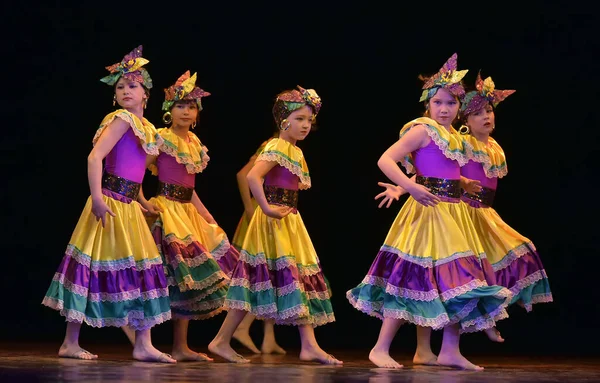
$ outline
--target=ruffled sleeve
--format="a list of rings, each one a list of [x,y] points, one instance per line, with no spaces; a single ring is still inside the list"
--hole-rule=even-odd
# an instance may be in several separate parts
[[[136,136],[139,138],[143,149],[149,155],[159,155],[158,146],[162,143],[162,139],[153,125],[148,120],[144,118],[141,120],[135,115],[124,109],[119,109],[105,116],[96,132],[92,142],[94,146],[103,132],[115,118],[119,118],[128,123]]]
[[[420,125],[424,126],[428,135],[434,143],[444,155],[445,157],[457,161],[462,166],[469,162],[463,141],[454,134],[450,132],[443,126],[439,124],[433,119],[425,117],[421,117],[413,120],[404,125],[399,134],[401,138],[411,129],[415,126]],[[414,165],[412,152],[406,156],[400,162],[409,174],[416,172]]]
[[[501,178],[507,175],[507,166],[505,154],[501,147],[493,138],[489,137],[487,144],[479,141],[472,135],[464,135],[463,138],[467,153],[469,159],[482,164],[485,173],[488,178]]]
[[[302,152],[299,148],[293,145],[289,142],[278,138],[268,141],[262,153],[257,157],[256,161],[264,161],[277,162],[279,165],[284,167],[299,178],[299,189],[307,189],[311,187],[311,181],[307,165]]]
[[[157,131],[161,137],[163,142],[159,147],[160,151],[175,158],[176,162],[185,166],[188,174],[192,174],[201,173],[206,167],[210,158],[207,153],[208,151],[207,147],[203,145],[197,136],[193,132],[188,132],[188,139],[186,140],[177,135],[169,128],[162,128]],[[151,164],[148,168],[150,169],[153,175],[158,175],[158,170],[155,164]]]

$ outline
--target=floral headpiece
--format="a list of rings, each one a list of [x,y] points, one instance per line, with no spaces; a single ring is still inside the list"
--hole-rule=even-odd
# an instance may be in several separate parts
[[[314,89],[305,89],[300,86],[297,86],[298,90],[294,90],[285,92],[277,97],[272,111],[275,120],[278,125],[294,111],[306,105],[312,106],[314,113],[315,118],[319,112],[322,105],[321,99]]]
[[[476,81],[476,90],[468,92],[465,96],[461,107],[461,111],[464,117],[485,107],[488,103],[492,104],[494,108],[502,101],[515,92],[515,90],[496,90],[495,85],[490,76],[483,80],[482,80],[479,72]]]
[[[165,92],[165,100],[162,106],[162,110],[169,111],[175,102],[183,100],[195,100],[198,106],[199,110],[202,110],[201,98],[211,95],[211,93],[205,91],[195,85],[197,77],[197,73],[190,77],[190,71],[188,70],[177,80],[175,84],[164,90]]]
[[[106,68],[111,74],[99,80],[109,85],[114,85],[119,79],[122,76],[130,81],[135,81],[141,83],[148,89],[152,89],[152,80],[147,70],[141,67],[150,61],[142,57],[142,44],[125,56],[120,63],[117,63],[107,67]]]
[[[423,92],[419,101],[426,101],[433,97],[440,88],[444,88],[445,89],[455,96],[461,99],[464,95],[465,91],[461,83],[462,78],[465,76],[468,70],[457,71],[457,55],[455,52],[436,74],[428,79],[423,86]]]

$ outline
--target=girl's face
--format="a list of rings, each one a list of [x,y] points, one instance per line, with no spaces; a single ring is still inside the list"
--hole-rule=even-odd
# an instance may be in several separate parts
[[[458,113],[460,104],[455,96],[445,89],[440,88],[436,93],[429,101],[429,111],[432,119],[433,119],[441,125],[449,129],[451,125]]]
[[[134,109],[142,107],[144,102],[147,98],[146,93],[142,85],[135,81],[131,81],[121,77],[117,82],[115,86],[115,90],[116,100],[119,105],[123,108],[128,109]]]
[[[286,119],[288,122],[282,124],[284,128],[289,125],[287,129],[280,131],[280,137],[294,143],[297,141],[305,139],[311,130],[313,119],[314,119],[313,110],[310,106],[306,105],[301,108],[296,110],[289,115]]]
[[[199,113],[199,109],[197,104],[194,100],[188,101],[176,102],[171,109],[172,121],[173,126],[190,127],[197,122],[198,117]]]
[[[493,131],[495,123],[495,116],[493,108],[489,103],[486,106],[468,115],[467,118],[466,123],[473,135],[478,136],[489,136],[492,131]]]

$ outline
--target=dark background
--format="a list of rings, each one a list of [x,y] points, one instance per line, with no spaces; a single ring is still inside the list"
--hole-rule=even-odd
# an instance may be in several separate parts
[[[500,183],[495,206],[502,218],[536,244],[550,279],[555,303],[535,305],[532,314],[513,306],[510,318],[498,323],[507,343],[494,345],[481,333],[463,336],[463,350],[468,353],[583,354],[597,353],[598,333],[597,245],[598,213],[596,192],[598,123],[598,14],[571,2],[520,2],[369,3],[283,2],[263,6],[222,1],[190,3],[104,3],[97,7],[66,2],[14,3],[3,5],[3,77],[2,192],[3,296],[0,320],[0,339],[14,341],[49,341],[59,345],[64,335],[64,318],[40,304],[89,194],[85,164],[94,133],[103,116],[112,111],[112,89],[98,80],[108,73],[104,67],[120,61],[123,56],[141,43],[154,84],[145,117],[161,128],[163,90],[188,69],[198,72],[198,85],[209,92],[196,133],[208,147],[211,160],[207,169],[196,178],[199,196],[230,237],[243,211],[234,175],[273,129],[271,106],[276,93],[299,85],[317,90],[323,101],[318,130],[301,143],[311,172],[313,188],[301,194],[299,207],[332,288],[336,323],[316,329],[320,344],[328,349],[357,348],[368,351],[376,340],[381,321],[358,312],[345,300],[345,292],[362,281],[401,205],[379,210],[373,197],[381,191],[376,182],[386,180],[375,164],[381,153],[395,141],[402,124],[422,114],[420,74],[433,74],[456,51],[460,69],[471,69],[464,80],[472,85],[480,68],[484,77],[492,76],[498,88],[518,90],[498,107],[495,137],[505,150],[510,172]],[[201,349],[213,338],[225,315],[190,324],[190,344]],[[98,342],[128,344],[120,330],[83,328],[82,345]],[[414,325],[401,328],[392,350],[414,351]],[[300,346],[296,328],[276,327],[279,344],[290,349]],[[170,321],[152,329],[156,344],[170,344],[172,327]],[[144,184],[150,196],[155,180],[148,174]],[[251,331],[260,345],[261,327],[257,322]],[[439,345],[440,332],[433,339]]]

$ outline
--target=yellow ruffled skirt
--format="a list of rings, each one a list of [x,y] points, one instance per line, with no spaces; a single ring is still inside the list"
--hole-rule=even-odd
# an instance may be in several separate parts
[[[266,216],[261,209],[257,208],[249,225],[240,252],[240,260],[233,274],[226,301],[226,307],[248,311],[262,319],[273,319],[279,324],[318,326],[335,320],[330,300],[331,292],[328,282],[323,273],[314,247],[299,213],[292,213],[280,220],[273,219]]]
[[[507,316],[505,308],[511,300],[511,292],[500,286],[489,286],[484,275],[483,259],[485,254],[472,223],[462,203],[442,202],[433,207],[425,207],[409,197],[395,219],[382,246],[363,281],[356,287],[347,292],[347,298],[354,307],[368,314],[382,319],[386,317],[404,319],[417,325],[439,329],[459,322],[462,332],[478,331],[495,326],[495,321]]]
[[[43,300],[43,304],[59,311],[68,321],[83,322],[94,327],[116,326],[118,327],[127,325],[138,330],[149,328],[171,318],[166,278],[164,274],[160,255],[139,205],[135,202],[127,203],[103,194],[103,200],[116,216],[112,217],[107,214],[105,227],[92,213],[92,201],[89,197],[72,235],[61,263]]]
[[[472,222],[481,242],[494,273],[495,283],[509,289],[513,295],[512,303],[516,303],[524,307],[528,311],[532,310],[532,304],[553,301],[548,279],[546,272],[534,245],[530,240],[519,233],[503,221],[496,211],[490,207],[473,207],[466,203],[462,202]]]
[[[208,223],[198,212],[193,204],[173,200],[161,195],[150,199],[150,202],[161,208],[162,212],[152,224],[152,232],[163,259],[169,283],[169,292],[174,318],[205,319],[216,315],[222,311],[229,278],[227,274],[231,273],[239,257],[237,250],[231,246],[225,233],[218,225]]]

